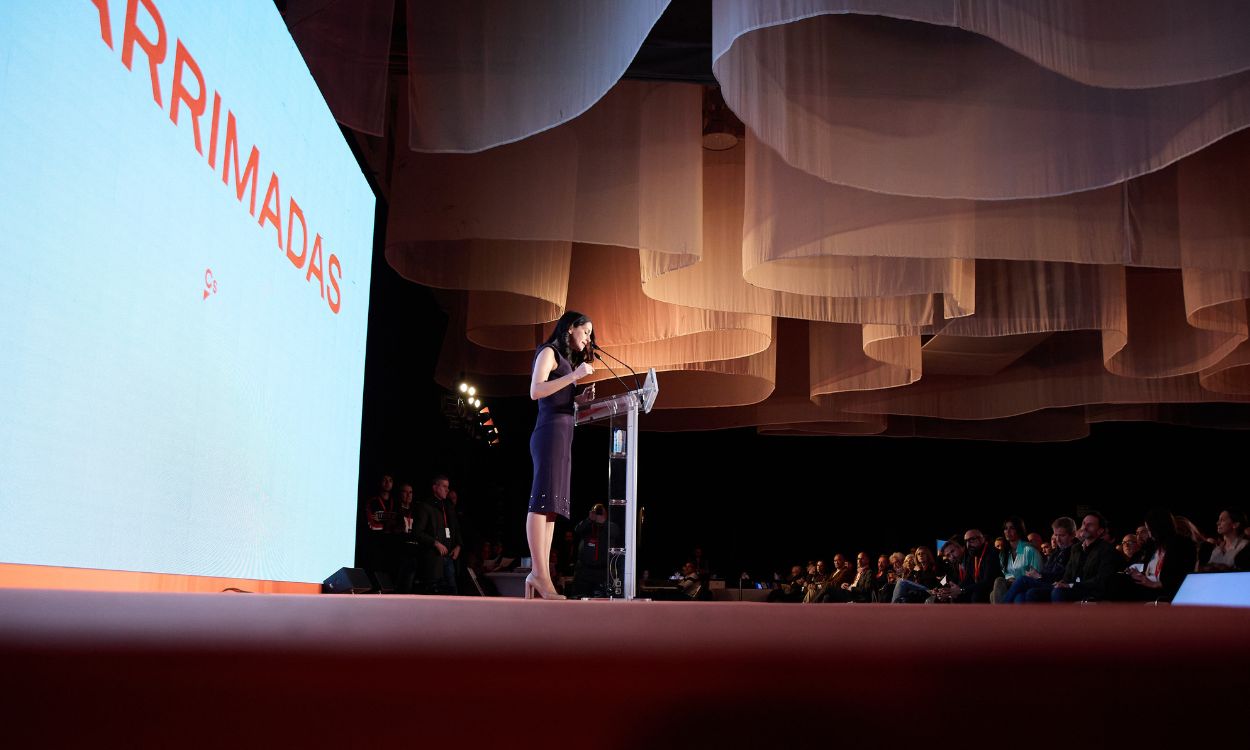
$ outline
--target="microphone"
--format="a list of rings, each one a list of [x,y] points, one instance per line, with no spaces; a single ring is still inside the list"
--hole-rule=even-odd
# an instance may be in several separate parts
[[[620,377],[603,359],[594,349],[599,348],[592,344],[588,344],[588,347],[591,351],[591,356],[595,359],[604,364],[604,365],[618,382],[620,382],[627,392],[630,390],[629,385],[624,381]]]
[[[638,380],[638,374],[631,366],[615,357],[591,340],[587,342],[588,347],[592,350],[592,353],[595,358],[607,365],[597,353],[602,352],[629,370],[633,376],[635,383],[635,389],[640,390],[641,386]],[[627,384],[625,389],[629,390]],[[613,370],[609,367],[610,372]]]

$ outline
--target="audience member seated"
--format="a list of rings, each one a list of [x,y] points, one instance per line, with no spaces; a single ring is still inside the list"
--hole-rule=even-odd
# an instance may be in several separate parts
[[[919,546],[915,553],[917,568],[910,573],[908,577],[897,582],[891,603],[922,603],[932,595],[934,590],[941,586],[941,570],[933,553],[928,547]]]
[[[907,556],[905,553],[897,551],[890,555],[890,563],[893,574],[892,583],[905,576],[905,560]]]
[[[1216,529],[1219,539],[1206,561],[1202,569],[1207,572],[1244,571],[1250,570],[1250,541],[1243,535],[1246,528],[1247,517],[1244,511],[1229,508],[1220,512],[1216,525]]]
[[[822,602],[837,602],[842,601],[842,586],[854,580],[854,573],[850,567],[850,563],[841,553],[834,554],[833,561],[834,569],[822,589],[821,593],[815,601]]]
[[[1154,509],[1147,515],[1145,524],[1149,529],[1155,550],[1143,569],[1129,568],[1127,577],[1123,576],[1116,578],[1111,596],[1118,600],[1131,601],[1155,601],[1170,602],[1187,574],[1194,572],[1198,557],[1197,546],[1190,537],[1177,529],[1185,527],[1178,524],[1170,512],[1163,509]]]
[[[1049,596],[1055,582],[1062,579],[1076,541],[1076,525],[1073,519],[1065,516],[1055,520],[1052,524],[1054,547],[1046,557],[1039,570],[1027,573],[1016,578],[1001,600],[1005,603],[1025,603],[1029,591],[1039,590]]]
[[[968,575],[963,563],[966,554],[966,550],[960,537],[950,537],[941,548],[941,563],[945,570],[944,579],[946,583],[934,591],[932,595],[926,601],[930,603],[965,603],[970,601],[970,592],[965,591],[964,586]]]
[[[814,570],[808,575],[804,591],[803,603],[815,603],[829,584],[830,576],[827,566],[824,560],[818,560],[815,564]]]
[[[1125,560],[1109,541],[1104,540],[1104,532],[1108,523],[1100,513],[1093,512],[1084,516],[1078,536],[1080,543],[1072,552],[1062,578],[1054,583],[1050,590],[1034,589],[1026,594],[1026,602],[1058,602],[1099,601],[1107,598],[1107,589],[1111,581],[1125,566]]]
[[[688,561],[683,566],[681,571],[682,575],[678,583],[678,588],[684,596],[691,600],[705,600],[711,598],[705,595],[706,589],[701,582],[701,578],[695,565],[692,561]]]
[[[1001,568],[998,554],[992,551],[983,533],[978,529],[968,529],[963,537],[965,551],[963,563],[965,571],[960,600],[973,603],[988,603],[993,589],[994,581],[1001,576]]]
[[[820,601],[829,602],[844,603],[855,602],[866,603],[872,601],[872,589],[873,573],[869,557],[866,552],[860,552],[857,556],[857,566],[853,580],[848,582],[845,578],[836,585],[827,587]],[[849,563],[843,562],[849,569]],[[835,561],[841,556],[837,555]]]
[[[1132,565],[1144,562],[1141,558],[1142,549],[1138,542],[1137,534],[1133,533],[1122,536],[1118,549],[1127,561],[1128,565]]]
[[[803,566],[797,565],[791,567],[790,576],[769,594],[767,601],[772,602],[780,602],[799,603],[803,601],[806,578]]]
[[[1030,572],[1038,573],[1042,564],[1039,552],[1026,539],[1027,533],[1024,522],[1019,516],[1013,516],[1004,521],[1003,527],[1006,546],[999,558],[1000,565],[1002,569],[1002,576],[996,579],[991,590],[990,603],[1000,603],[1011,585],[1019,578]]]
[[[880,555],[877,561],[877,568],[873,576],[872,588],[874,601],[881,602],[889,602],[893,594],[894,572],[890,562],[890,558],[885,555]]]

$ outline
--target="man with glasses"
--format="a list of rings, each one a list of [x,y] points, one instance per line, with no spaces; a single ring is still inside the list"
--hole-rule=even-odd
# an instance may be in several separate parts
[[[963,557],[964,577],[965,582],[955,600],[960,602],[989,603],[995,580],[1003,574],[997,552],[991,549],[984,534],[978,529],[969,529],[963,536],[965,551]]]
[[[448,499],[450,488],[449,479],[444,475],[438,475],[431,481],[431,494],[425,499],[426,513],[419,538],[432,545],[438,556],[434,593],[457,595],[457,561],[460,555],[462,542],[458,520],[454,507]]]

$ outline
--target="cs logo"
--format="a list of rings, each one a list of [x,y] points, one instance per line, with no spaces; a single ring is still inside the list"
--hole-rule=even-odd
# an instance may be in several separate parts
[[[217,283],[212,273],[211,269],[205,269],[205,275],[204,288],[202,292],[202,299],[205,300],[212,294],[217,294]]]

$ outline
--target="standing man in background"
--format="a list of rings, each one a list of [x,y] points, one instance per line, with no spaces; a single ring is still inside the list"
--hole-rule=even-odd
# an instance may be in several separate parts
[[[454,504],[448,499],[450,488],[449,478],[444,475],[438,475],[432,480],[431,493],[425,502],[431,512],[434,547],[439,556],[439,574],[435,588],[435,593],[458,595],[457,580],[457,563],[461,552],[462,542],[460,528]]]

